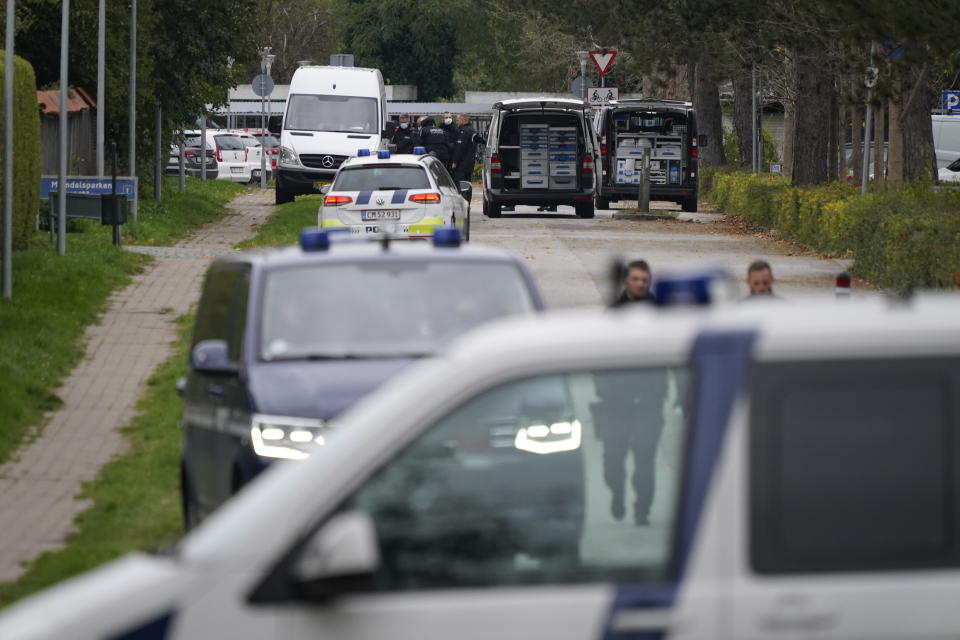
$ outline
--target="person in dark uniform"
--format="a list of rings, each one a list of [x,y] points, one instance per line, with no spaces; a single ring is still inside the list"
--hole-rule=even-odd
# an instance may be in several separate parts
[[[442,128],[438,127],[432,117],[428,117],[423,122],[423,126],[420,133],[419,140],[419,145],[425,147],[427,153],[435,155],[449,170],[450,166],[452,144],[451,140],[447,134]]]
[[[471,181],[476,158],[476,131],[470,123],[470,117],[465,113],[460,113],[457,118],[458,124],[452,156],[451,165],[454,171],[454,178],[458,181]]]
[[[634,495],[634,522],[640,526],[648,525],[655,492],[655,467],[656,455],[663,424],[663,408],[668,388],[667,375],[661,370],[638,371],[633,370],[595,373],[594,382],[598,401],[591,405],[595,432],[603,444],[604,479],[611,492],[611,515],[619,521],[626,515],[625,497],[627,476],[626,467],[627,457],[632,455],[634,468],[631,484]],[[623,284],[625,288],[617,301],[617,305],[652,303],[650,268],[646,261],[636,260],[628,264]]]
[[[457,128],[454,122],[453,115],[449,112],[444,112],[442,115],[439,126],[444,130],[451,139],[453,139],[456,133]]]
[[[414,146],[414,137],[416,132],[412,128],[410,114],[402,114],[399,118],[399,124],[391,136],[390,143],[396,145],[396,152],[402,154],[411,154]]]

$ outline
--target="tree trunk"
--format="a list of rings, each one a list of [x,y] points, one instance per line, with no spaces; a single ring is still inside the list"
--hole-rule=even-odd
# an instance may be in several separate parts
[[[852,168],[852,182],[857,185],[862,185],[862,175],[863,155],[864,151],[863,144],[863,120],[859,105],[855,105],[850,108],[851,120]]]
[[[881,182],[885,180],[884,139],[885,126],[884,125],[884,109],[882,105],[874,108],[873,120],[874,124],[874,149],[873,153],[874,169],[874,181]]]
[[[829,61],[825,53],[820,51],[808,51],[796,56],[794,63],[794,80],[797,98],[794,131],[794,159],[791,178],[793,184],[799,186],[808,186],[822,183],[828,180],[827,172],[829,127],[825,125],[830,117],[830,96],[833,86],[833,76],[829,68]]]
[[[926,66],[921,71],[912,73],[913,81],[906,89],[902,114],[903,140],[903,179],[909,182],[915,181],[935,184],[937,179],[936,159],[930,113],[935,103],[935,95],[929,90],[926,78]]]
[[[899,100],[895,98],[889,102],[888,153],[887,180],[892,183],[903,183],[904,176],[903,163],[904,165],[903,150],[904,138],[901,117],[902,112]]]
[[[723,144],[722,114],[718,86],[711,75],[708,63],[701,61],[692,66],[692,101],[696,112],[699,134],[707,136],[707,145],[699,149],[699,166],[714,166],[724,164],[725,160]]]
[[[741,167],[752,167],[752,110],[752,90],[750,69],[738,71],[733,79],[734,91],[734,127],[739,149],[739,156],[737,160]]]
[[[828,144],[828,180],[834,180],[838,174],[838,153],[839,127],[839,97],[835,88],[831,93],[830,102],[830,120]]]
[[[791,177],[794,163],[795,117],[796,104],[787,98],[784,102],[784,135],[782,169],[783,175]]]

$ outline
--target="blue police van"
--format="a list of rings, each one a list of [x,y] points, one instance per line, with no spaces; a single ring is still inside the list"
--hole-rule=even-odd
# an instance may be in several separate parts
[[[183,415],[182,496],[185,524],[192,527],[273,461],[305,459],[329,437],[327,421],[418,359],[433,355],[445,341],[490,319],[543,310],[543,301],[531,274],[520,258],[508,252],[475,246],[460,246],[459,230],[445,227],[437,232],[432,243],[391,242],[388,236],[374,242],[353,240],[346,234],[309,229],[302,234],[300,246],[238,253],[216,259],[208,270],[195,322],[187,375],[180,385],[185,402]]]

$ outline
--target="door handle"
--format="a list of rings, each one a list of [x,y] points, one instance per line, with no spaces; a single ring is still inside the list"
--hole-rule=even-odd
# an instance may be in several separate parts
[[[224,396],[225,392],[224,387],[219,384],[209,384],[207,388],[208,394],[220,397]]]
[[[781,611],[764,614],[761,618],[764,627],[771,631],[800,631],[809,632],[825,630],[836,625],[839,618],[839,611],[820,609],[808,609],[800,611]]]

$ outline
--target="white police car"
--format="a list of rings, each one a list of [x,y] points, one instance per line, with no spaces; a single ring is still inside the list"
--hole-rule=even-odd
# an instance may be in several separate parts
[[[357,157],[351,158],[342,164],[330,186],[324,188],[324,199],[318,213],[318,226],[322,229],[345,228],[356,234],[371,234],[386,233],[420,239],[431,237],[435,228],[453,225],[461,229],[465,239],[469,241],[472,186],[469,182],[456,183],[441,162],[418,146],[412,154],[392,154],[387,149],[373,153],[366,149],[359,149]]]
[[[594,639],[949,638],[960,629],[960,545],[957,540],[960,451],[960,298],[950,296],[891,303],[878,299],[832,303],[761,302],[695,310],[640,308],[548,316],[487,325],[452,346],[443,357],[422,363],[343,415],[327,447],[302,464],[273,468],[187,538],[172,556],[133,555],[15,605],[0,615],[0,638],[420,638]],[[577,474],[548,473],[573,455],[581,462]],[[563,531],[579,531],[575,546],[552,544]],[[684,286],[680,296],[698,301],[707,287]],[[658,299],[671,300],[670,283],[660,282]]]

